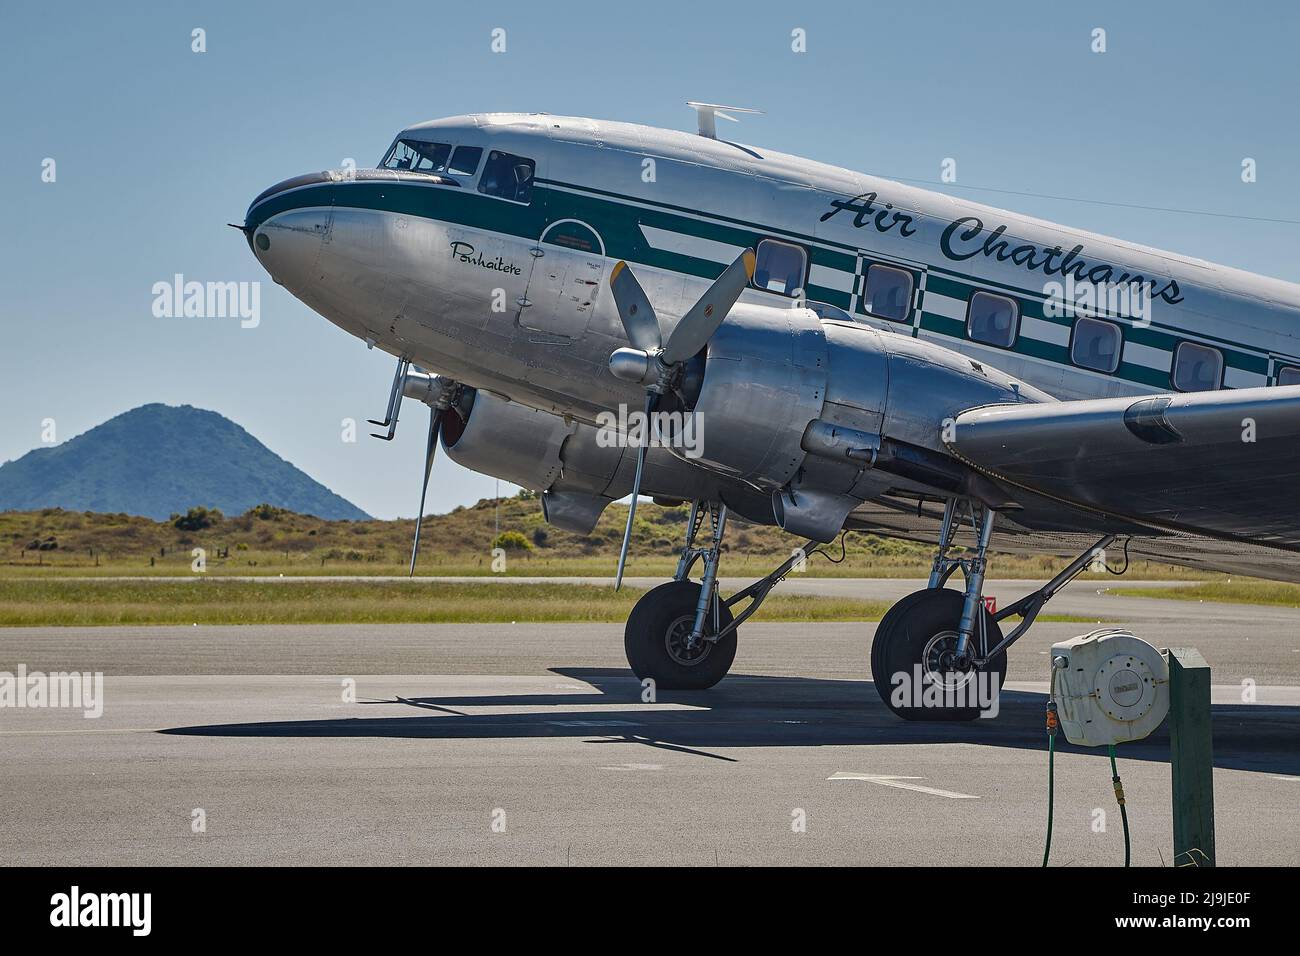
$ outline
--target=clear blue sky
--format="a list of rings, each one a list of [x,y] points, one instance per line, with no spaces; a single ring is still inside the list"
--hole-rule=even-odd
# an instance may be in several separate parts
[[[54,418],[61,442],[136,404],[157,401],[215,409],[243,425],[268,446],[371,513],[388,518],[416,511],[424,421],[411,414],[396,442],[340,442],[340,419],[381,415],[391,370],[389,359],[334,328],[269,281],[263,283],[261,327],[242,330],[234,319],[154,319],[151,286],[177,273],[203,281],[266,280],[233,223],[259,190],[290,175],[338,166],[347,156],[373,166],[399,127],[433,117],[487,110],[537,110],[693,129],[689,98],[765,109],[733,131],[737,139],[877,174],[935,180],[944,157],[957,159],[958,184],[1300,220],[1300,124],[1296,108],[1300,16],[1294,3],[746,3],[351,3],[213,2],[6,4],[0,19],[0,187],[3,344],[0,352],[0,461],[40,445],[42,419]],[[952,189],[980,201],[1300,282],[1300,227]],[[440,459],[430,488],[431,512],[492,495],[494,482]],[[1242,158],[1258,161],[1258,182],[1241,183]],[[490,31],[507,30],[507,53],[490,52]],[[194,27],[207,30],[207,53],[190,52]],[[1089,50],[1094,27],[1107,30],[1107,53]],[[790,52],[795,27],[807,31],[807,54]],[[57,183],[41,183],[41,162],[57,160]]]

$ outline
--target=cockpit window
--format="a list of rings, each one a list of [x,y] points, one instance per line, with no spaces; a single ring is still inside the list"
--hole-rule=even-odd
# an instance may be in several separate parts
[[[421,148],[417,150],[418,156],[415,163],[411,168],[416,171],[435,173],[440,173],[446,170],[448,156],[451,151],[451,146],[444,144],[421,144]]]
[[[449,171],[456,174],[471,176],[476,172],[483,150],[477,147],[458,146],[455,151],[449,167]]]
[[[413,140],[397,140],[382,163],[383,168],[402,170],[410,170],[429,173],[440,173],[446,171],[449,157],[453,148],[447,144],[422,142]]]
[[[499,151],[493,150],[489,154],[477,189],[484,194],[522,203],[530,202],[536,164],[531,159]]]

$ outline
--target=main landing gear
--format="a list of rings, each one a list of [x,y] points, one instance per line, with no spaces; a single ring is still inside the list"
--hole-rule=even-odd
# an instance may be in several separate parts
[[[725,600],[718,594],[717,579],[721,544],[727,520],[727,507],[719,503],[694,502],[687,523],[685,545],[673,580],[649,591],[635,604],[625,627],[625,650],[630,667],[640,680],[653,680],[658,689],[706,689],[715,685],[726,675],[736,655],[738,626],[754,613],[773,587],[819,546],[817,541],[810,541],[774,571]],[[690,580],[689,574],[697,561],[704,565],[700,584]],[[702,546],[697,539],[706,522],[710,525],[710,540]]]
[[[1117,536],[1107,535],[1040,588],[995,613],[987,608],[982,592],[996,512],[976,502],[956,499],[948,501],[928,587],[902,598],[881,618],[871,649],[871,674],[879,695],[890,710],[906,720],[968,721],[989,710],[1006,677],[1006,650],[1027,631],[1049,599],[1087,567]],[[717,582],[721,543],[727,521],[726,505],[696,501],[687,522],[686,541],[674,579],[649,591],[635,605],[625,628],[625,650],[632,670],[641,680],[653,680],[659,690],[708,689],[726,676],[736,654],[738,627],[755,612],[774,587],[821,546],[812,539],[768,575],[724,600],[719,596]],[[950,554],[957,531],[969,520],[977,541],[973,553],[955,557]],[[944,587],[956,570],[963,570],[964,590]],[[1004,637],[1000,623],[1018,614],[1023,619]],[[689,579],[689,574],[698,561],[704,566],[699,584]],[[697,539],[707,521],[711,534],[704,545]]]
[[[871,649],[871,672],[877,691],[888,708],[904,720],[969,721],[990,710],[1006,678],[1006,650],[1026,632],[1048,600],[1096,559],[1098,553],[1116,539],[1107,535],[1041,588],[995,613],[988,609],[981,595],[996,512],[975,502],[953,499],[947,503],[928,588],[906,596],[890,608],[878,625]],[[974,553],[960,558],[949,555],[956,532],[968,519],[977,538]],[[945,588],[946,582],[959,567],[965,580],[964,591]],[[999,623],[1014,615],[1022,615],[1022,621],[1004,637]]]

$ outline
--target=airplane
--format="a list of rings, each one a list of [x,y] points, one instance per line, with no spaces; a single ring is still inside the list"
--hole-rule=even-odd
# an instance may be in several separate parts
[[[979,710],[957,693],[982,674],[1002,686],[1008,651],[1060,589],[1089,566],[1122,572],[1133,558],[1300,582],[1300,286],[718,137],[716,121],[740,109],[696,102],[697,133],[541,113],[474,114],[424,122],[399,132],[375,168],[314,172],[276,183],[253,200],[239,229],[271,278],[330,322],[398,360],[378,438],[392,439],[403,397],[430,408],[420,515],[437,446],[462,466],[538,491],[547,522],[588,534],[610,502],[632,496],[615,581],[621,585],[638,497],[691,506],[676,575],[639,598],[625,625],[625,650],[633,673],[663,689],[708,689],[726,675],[736,655],[738,628],[802,559],[853,530],[927,543],[935,549],[929,584],[890,607],[872,640],[870,673],[885,704],[903,720],[972,720]],[[729,515],[807,539],[767,576],[725,599],[716,584]],[[994,611],[983,598],[984,577],[994,542],[1000,552],[1071,557],[1062,572],[1022,599]],[[908,673],[942,691],[937,703],[890,693]],[[693,450],[680,439],[698,423]]]

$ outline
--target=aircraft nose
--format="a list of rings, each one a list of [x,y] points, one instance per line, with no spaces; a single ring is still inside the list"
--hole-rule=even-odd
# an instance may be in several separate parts
[[[250,206],[245,221],[244,230],[254,254],[274,280],[291,289],[309,282],[319,259],[322,246],[330,229],[333,183],[327,172],[297,177],[277,184],[261,193]]]
[[[251,242],[254,253],[263,267],[276,281],[291,288],[308,281],[319,258],[323,242],[328,232],[330,215],[328,209],[306,209],[287,211],[273,215],[252,229]]]

